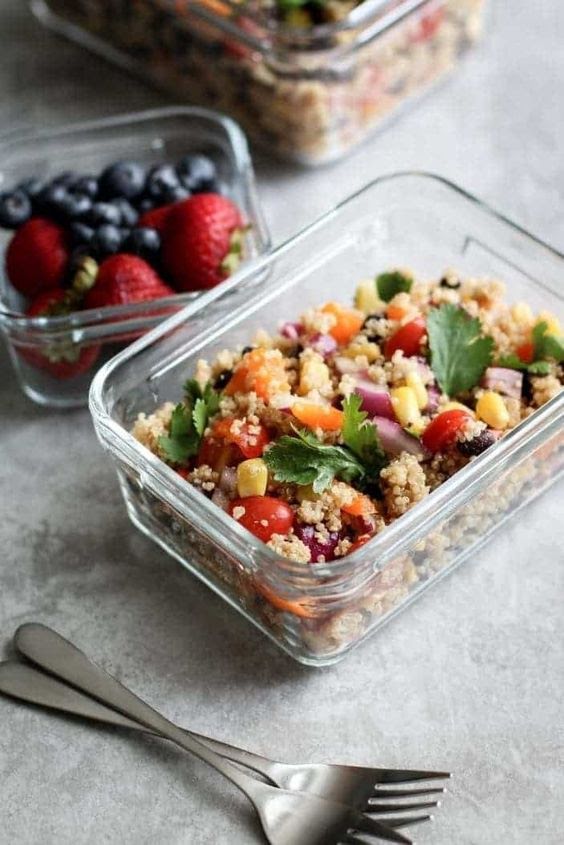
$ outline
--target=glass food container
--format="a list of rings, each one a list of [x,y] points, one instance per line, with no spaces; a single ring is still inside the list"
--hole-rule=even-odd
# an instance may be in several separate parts
[[[285,318],[292,319],[306,308],[334,298],[344,302],[351,299],[358,281],[394,266],[411,266],[418,276],[437,278],[449,266],[463,274],[495,276],[506,281],[509,300],[527,300],[533,309],[547,308],[562,315],[564,257],[458,188],[440,178],[423,174],[400,174],[376,180],[268,256],[257,260],[226,284],[231,287],[228,309],[222,301],[193,303],[110,362],[98,373],[92,385],[90,406],[99,439],[114,459],[127,508],[132,522],[236,608],[294,658],[312,666],[336,662],[477,549],[507,519],[560,478],[564,465],[564,391],[536,412],[352,555],[330,563],[298,564],[277,555],[133,438],[129,431],[139,411],[151,413],[165,401],[179,401],[183,381],[193,373],[198,357],[213,358],[221,349],[247,343],[258,329],[275,330]]]
[[[193,2],[169,0],[32,0],[33,11],[46,25],[134,71],[187,100],[210,105],[235,117],[249,134],[269,150],[308,165],[335,160],[364,139],[385,118],[450,71],[480,35],[485,0],[364,0],[339,21],[299,28],[276,20],[260,0],[197,0]]]
[[[143,163],[174,162],[190,152],[205,152],[214,160],[227,193],[237,203],[250,226],[245,239],[244,254],[249,259],[269,249],[270,239],[256,194],[254,174],[245,136],[234,122],[211,111],[187,107],[170,107],[47,131],[26,134],[0,142],[0,191],[34,176],[43,179],[70,169],[85,173],[100,171],[111,162],[121,159],[133,159]],[[66,316],[29,318],[24,315],[25,301],[9,282],[2,267],[0,271],[0,324],[22,389],[35,402],[54,407],[72,407],[86,404],[90,382],[96,369],[129,342],[200,294],[186,293],[151,302],[80,311]],[[57,378],[40,365],[45,355],[52,360],[76,360],[80,355],[87,364],[85,371],[70,378]],[[0,252],[4,253],[11,233],[0,229]],[[221,295],[223,285],[212,290],[212,298]]]

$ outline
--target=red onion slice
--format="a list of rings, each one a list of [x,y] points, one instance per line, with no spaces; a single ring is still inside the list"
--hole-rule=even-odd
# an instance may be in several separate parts
[[[360,396],[362,400],[361,409],[367,412],[370,416],[377,417],[384,417],[395,421],[395,416],[389,392],[387,388],[365,379],[358,379],[355,387],[354,392]]]
[[[496,391],[506,396],[513,398],[520,399],[522,394],[523,384],[523,373],[517,370],[503,367],[488,367],[486,370],[482,379],[482,386],[487,389]]]
[[[336,350],[338,346],[337,341],[330,335],[317,333],[311,337],[307,345],[325,358],[326,358],[333,354]]]
[[[426,406],[424,410],[426,414],[434,413],[438,409],[439,405],[440,396],[441,394],[439,389],[435,385],[431,385],[426,388],[427,392],[428,401]]]
[[[284,337],[291,340],[298,340],[303,328],[301,324],[297,323],[289,322],[285,322],[282,326],[280,330],[280,334]]]
[[[371,422],[376,426],[381,443],[384,451],[397,455],[404,451],[414,455],[419,459],[429,458],[429,454],[420,441],[414,436],[405,431],[398,423],[383,417],[374,417]]]

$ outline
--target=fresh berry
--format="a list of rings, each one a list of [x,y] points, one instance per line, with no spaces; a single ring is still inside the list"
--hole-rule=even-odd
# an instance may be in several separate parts
[[[165,190],[161,199],[161,203],[171,204],[182,201],[189,198],[191,194],[190,191],[181,185]]]
[[[71,188],[77,181],[79,177],[75,172],[71,171],[64,171],[64,172],[55,177],[51,181],[51,185],[56,186],[61,186],[67,188]]]
[[[97,257],[102,258],[118,253],[124,240],[124,235],[123,230],[112,224],[107,223],[97,228],[94,233],[91,242],[91,246],[93,251]]]
[[[39,178],[31,177],[18,185],[18,189],[24,191],[29,198],[33,200],[38,196],[43,189],[43,183]]]
[[[153,228],[143,227],[133,228],[123,244],[123,251],[146,258],[150,260],[155,258],[159,253],[161,246],[161,238],[157,230]]]
[[[92,209],[92,199],[84,194],[67,192],[64,196],[62,195],[56,207],[58,212],[66,218],[70,220],[76,220],[80,218],[84,218]]]
[[[217,175],[217,169],[214,163],[209,157],[199,154],[191,154],[182,158],[179,162],[176,169],[181,182],[187,189],[193,193],[199,192],[214,191]]]
[[[91,244],[95,231],[93,228],[84,223],[78,221],[71,223],[69,228],[73,241],[77,245],[83,245],[87,246]]]
[[[171,192],[180,187],[180,181],[175,169],[171,164],[155,165],[149,172],[146,185],[146,193],[148,197],[160,203],[164,204],[175,200],[169,197]]]
[[[156,203],[151,199],[147,197],[143,197],[135,204],[140,214],[142,215],[156,208]]]
[[[123,198],[131,200],[141,195],[145,187],[146,173],[144,167],[136,162],[121,161],[115,163],[104,170],[100,177],[99,184],[100,195],[106,199]]]
[[[0,194],[0,227],[11,229],[17,228],[25,223],[31,217],[32,211],[32,204],[27,194],[22,190],[17,189],[15,191]]]
[[[137,211],[128,200],[121,198],[113,200],[111,204],[119,210],[121,217],[121,225],[130,228],[136,225],[138,221],[139,215]]]
[[[93,200],[97,197],[99,188],[97,178],[93,176],[82,176],[72,185],[72,192],[82,194],[88,196]]]
[[[70,252],[69,234],[62,227],[51,221],[40,217],[33,217],[16,232],[9,245],[6,254],[6,267],[8,278],[18,291],[28,297],[33,296],[42,290],[60,286],[63,282]]]
[[[165,268],[170,274],[177,289],[187,291],[213,287],[226,278],[240,255],[241,250],[240,241],[243,224],[239,209],[228,199],[217,194],[203,194],[194,196],[176,206],[169,215],[163,235],[162,255]]]
[[[87,295],[85,301],[85,308],[98,308],[116,305],[147,301],[173,295],[174,291],[165,284],[153,268],[141,258],[136,256],[121,253],[105,260],[100,266],[95,285]]]
[[[106,224],[110,224],[116,226],[120,226],[122,221],[122,215],[120,210],[115,204],[107,202],[96,202],[92,207],[88,217],[88,221],[92,226],[97,227]]]
[[[138,223],[139,227],[144,227],[151,228],[162,234],[167,220],[170,213],[175,206],[175,203],[171,203],[166,205],[151,209],[141,214]]]
[[[26,347],[19,350],[20,355],[30,365],[45,372],[57,379],[67,379],[84,374],[94,365],[100,353],[100,345],[90,345],[86,347],[82,347],[67,341],[42,347]],[[72,299],[67,292],[59,288],[44,291],[35,298],[27,311],[27,317],[51,317],[62,316],[74,310]]]
[[[67,189],[63,184],[48,184],[40,191],[35,200],[35,205],[40,214],[58,217],[61,215],[60,206],[65,203],[68,194]]]

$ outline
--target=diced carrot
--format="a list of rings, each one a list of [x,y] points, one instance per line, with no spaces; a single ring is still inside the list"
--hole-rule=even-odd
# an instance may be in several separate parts
[[[532,363],[534,356],[535,352],[534,345],[532,341],[528,341],[520,345],[516,350],[517,355],[523,362],[527,364]]]
[[[224,391],[228,396],[238,392],[248,392],[253,391],[261,398],[265,400],[277,393],[285,393],[290,391],[289,385],[282,355],[278,350],[268,350],[261,347],[250,351],[244,355]]]
[[[331,406],[320,405],[312,402],[295,402],[291,409],[293,415],[303,424],[312,429],[320,428],[325,431],[330,431],[341,430],[343,423],[343,412],[340,410]]]
[[[331,314],[336,318],[337,322],[329,331],[331,335],[339,344],[344,345],[349,343],[359,332],[362,327],[364,320],[364,315],[359,311],[347,308],[335,302],[329,302],[323,306],[322,311]]]
[[[366,495],[358,493],[354,500],[349,504],[341,507],[341,510],[350,515],[355,516],[369,516],[377,512],[377,508],[371,499]]]
[[[248,374],[248,369],[241,367],[236,370],[224,389],[224,393],[228,395],[232,395],[239,392],[243,392],[246,390],[246,386]]]
[[[279,610],[290,613],[302,618],[315,618],[319,612],[313,599],[305,596],[294,600],[287,599],[280,596],[273,590],[263,582],[256,579],[254,583],[257,590],[269,603]]]
[[[404,318],[407,313],[406,309],[405,309],[400,306],[390,303],[386,309],[386,315],[388,319],[393,320],[400,320]]]

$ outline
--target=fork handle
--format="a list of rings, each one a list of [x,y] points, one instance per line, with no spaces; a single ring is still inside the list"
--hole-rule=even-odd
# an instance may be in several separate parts
[[[30,623],[20,626],[14,638],[15,647],[28,659],[150,730],[168,739],[210,765],[230,780],[252,800],[257,790],[262,784],[243,772],[231,763],[171,722],[92,661],[85,654],[63,637],[48,627],[37,623]]]

